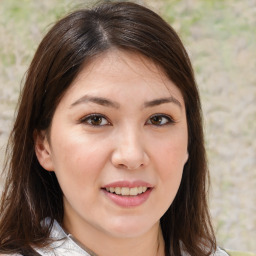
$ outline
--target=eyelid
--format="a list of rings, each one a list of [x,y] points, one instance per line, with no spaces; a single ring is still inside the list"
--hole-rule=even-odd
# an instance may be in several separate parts
[[[171,115],[160,113],[156,113],[158,114],[154,114],[149,117],[146,122],[146,125],[160,126],[159,127],[167,125],[171,125],[177,122],[175,120]],[[154,117],[162,117],[167,119],[168,121],[167,123],[158,125],[150,123],[147,122],[152,118]]]
[[[78,122],[81,123],[82,123],[89,126],[95,127],[99,127],[111,125],[111,123],[108,118],[104,115],[99,113],[93,113],[86,115],[79,119]],[[91,117],[99,117],[104,118],[107,122],[107,124],[101,125],[94,125],[87,122],[86,122],[89,118],[93,118]]]

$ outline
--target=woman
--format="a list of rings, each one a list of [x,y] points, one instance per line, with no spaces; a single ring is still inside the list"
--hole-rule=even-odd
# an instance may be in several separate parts
[[[28,71],[9,145],[9,161],[6,184],[2,199],[0,229],[0,252],[4,254],[33,255],[131,255],[164,256],[177,255],[228,255],[217,247],[207,207],[207,170],[203,137],[199,96],[189,58],[179,38],[172,28],[155,13],[137,4],[121,2],[101,4],[91,10],[79,10],[59,21],[49,32],[41,42]]]

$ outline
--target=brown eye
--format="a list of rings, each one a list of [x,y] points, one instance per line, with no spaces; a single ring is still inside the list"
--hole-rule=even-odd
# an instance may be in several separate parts
[[[90,118],[90,123],[93,125],[101,125],[102,121],[102,117],[98,116],[94,116]]]
[[[162,123],[162,119],[164,119],[160,116],[153,116],[155,117],[150,118],[151,123],[154,125],[160,125]]]
[[[158,114],[156,115],[151,116],[147,122],[145,123],[148,124],[156,126],[162,126],[174,123],[174,121],[171,117],[167,115]]]
[[[85,123],[92,126],[102,126],[109,125],[109,123],[107,119],[103,116],[98,114],[94,114],[87,116],[80,121],[83,123]]]

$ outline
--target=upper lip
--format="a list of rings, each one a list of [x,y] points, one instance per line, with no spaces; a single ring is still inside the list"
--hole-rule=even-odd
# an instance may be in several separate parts
[[[136,181],[119,181],[113,182],[103,186],[103,188],[118,187],[126,187],[130,188],[139,187],[146,187],[151,188],[153,187],[152,184],[149,183],[144,181],[138,180]]]

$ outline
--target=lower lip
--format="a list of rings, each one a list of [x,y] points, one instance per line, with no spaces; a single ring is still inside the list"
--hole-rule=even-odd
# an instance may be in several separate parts
[[[134,207],[142,205],[149,197],[152,191],[152,187],[145,192],[136,196],[123,196],[112,193],[109,192],[104,189],[102,189],[106,196],[112,201],[119,206],[128,208],[129,207]]]

